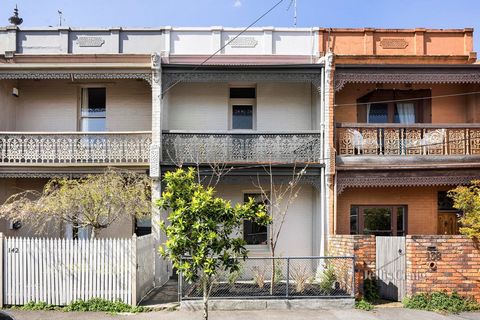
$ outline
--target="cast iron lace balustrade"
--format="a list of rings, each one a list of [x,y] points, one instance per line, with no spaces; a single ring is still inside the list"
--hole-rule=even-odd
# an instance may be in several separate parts
[[[163,162],[175,164],[190,163],[196,164],[205,163],[321,163],[321,137],[319,131],[308,131],[291,133],[243,132],[201,132],[179,131],[165,131],[162,136],[163,143],[162,148]]]
[[[348,123],[337,124],[337,151],[340,156],[349,156],[370,155],[389,156],[398,155],[402,156],[449,155],[480,155],[480,124],[382,124]]]
[[[41,165],[64,164],[103,164],[107,165],[128,164],[148,164],[151,141],[151,132],[111,132],[87,133],[83,132],[55,133],[50,132],[46,133],[9,132],[0,134],[0,165]]]

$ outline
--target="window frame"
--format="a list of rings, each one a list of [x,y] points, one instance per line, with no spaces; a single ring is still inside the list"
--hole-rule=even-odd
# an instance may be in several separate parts
[[[432,123],[432,111],[430,99],[421,99],[419,98],[431,97],[431,89],[375,89],[357,99],[357,123],[368,123],[367,104],[370,103],[371,105],[379,103],[387,104],[387,115],[388,123],[394,123],[395,115],[396,102],[387,102],[394,100],[403,100],[406,102],[410,102],[414,104],[415,112],[415,123]]]
[[[82,124],[82,120],[87,118],[92,119],[105,119],[105,132],[108,131],[107,117],[108,115],[108,101],[107,86],[104,84],[90,84],[84,85],[79,86],[78,93],[77,123],[77,131],[82,132],[90,132],[88,131],[83,131]],[[105,116],[99,117],[101,116],[82,116],[83,92],[86,89],[105,89]],[[98,132],[96,131],[89,131],[92,132]]]
[[[228,129],[232,131],[253,131],[257,130],[257,87],[254,85],[232,85],[228,87],[228,97],[229,101],[228,110]],[[238,106],[252,106],[252,129],[233,129],[233,105]],[[251,88],[255,89],[255,98],[230,98],[230,88]]]
[[[356,205],[354,204],[350,206],[349,217],[349,222],[350,234],[359,235],[363,235],[365,227],[364,224],[364,213],[365,209],[378,208],[391,208],[392,212],[390,224],[391,226],[391,236],[398,236],[398,227],[397,222],[398,208],[403,208],[404,212],[403,223],[403,235],[399,236],[404,236],[408,234],[408,205],[397,205],[387,204],[383,205],[379,204],[369,205]],[[356,230],[354,231],[352,230],[350,220],[353,207],[354,208],[358,208]]]

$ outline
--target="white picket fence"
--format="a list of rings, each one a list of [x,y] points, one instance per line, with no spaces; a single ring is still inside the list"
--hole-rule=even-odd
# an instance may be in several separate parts
[[[56,305],[65,305],[77,300],[86,300],[97,297],[113,301],[118,300],[135,305],[142,293],[150,289],[153,285],[154,273],[141,274],[141,282],[137,281],[137,267],[139,260],[144,264],[152,263],[151,270],[154,263],[144,243],[151,244],[153,250],[153,239],[150,235],[144,237],[124,239],[105,239],[81,240],[6,237],[3,241],[3,304],[8,305],[22,305],[31,301],[40,302]],[[143,262],[146,254],[148,262]],[[142,250],[136,249],[139,243]]]

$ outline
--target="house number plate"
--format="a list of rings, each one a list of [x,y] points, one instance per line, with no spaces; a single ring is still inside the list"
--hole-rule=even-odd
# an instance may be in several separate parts
[[[19,253],[19,249],[17,248],[8,248],[8,253]]]

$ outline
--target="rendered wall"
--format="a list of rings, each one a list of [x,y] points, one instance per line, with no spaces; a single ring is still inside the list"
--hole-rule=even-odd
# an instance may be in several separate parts
[[[146,82],[131,80],[103,83],[75,83],[59,80],[27,81],[19,81],[18,87],[20,95],[17,100],[15,128],[16,131],[78,131],[79,96],[81,87],[91,85],[106,86],[107,120],[107,131],[146,131],[151,130],[151,92]]]
[[[309,186],[302,186],[298,197],[291,206],[286,216],[286,219],[279,238],[276,253],[277,256],[309,256],[317,254],[313,254],[313,222],[314,216],[313,207],[313,188]],[[253,193],[258,192],[253,183],[237,184],[222,184],[216,186],[218,196],[231,201],[232,204],[243,203],[244,199],[244,193]],[[251,256],[270,256],[269,250],[267,245],[248,246]]]
[[[172,88],[167,95],[169,100],[164,100],[165,111],[163,121],[165,129],[174,130],[229,130],[229,83],[181,83]],[[312,129],[312,108],[311,88],[309,84],[299,83],[258,83],[256,106],[257,130],[274,131],[281,131],[308,130]]]
[[[15,131],[15,115],[16,117],[18,99],[12,95],[12,90],[16,85],[16,81],[0,81],[0,131]]]

